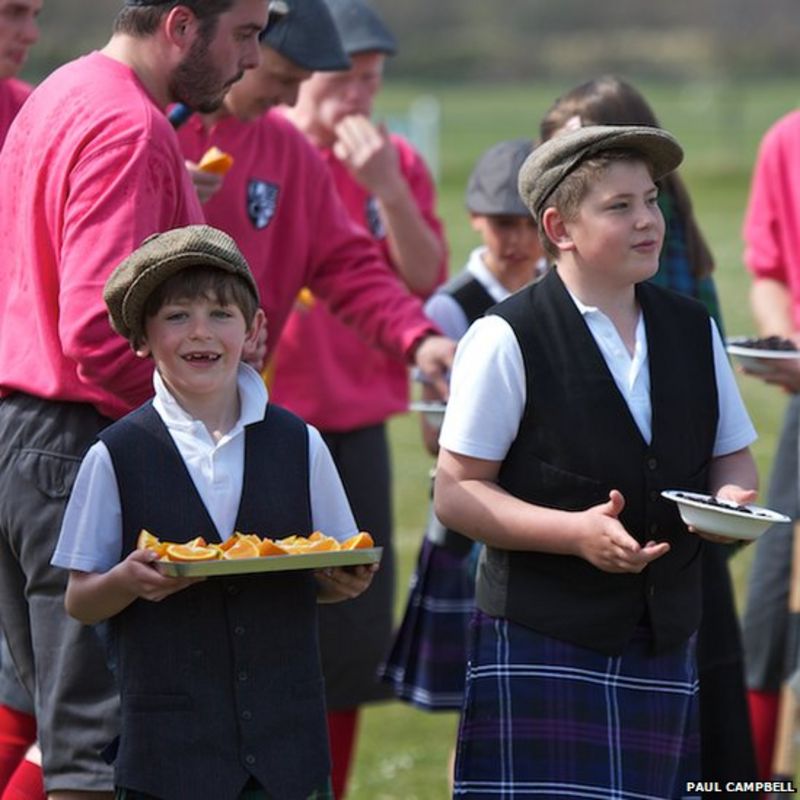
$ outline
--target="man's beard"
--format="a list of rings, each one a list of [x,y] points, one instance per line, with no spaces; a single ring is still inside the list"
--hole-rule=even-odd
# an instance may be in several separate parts
[[[230,85],[241,77],[241,73],[227,83],[217,67],[210,61],[207,38],[200,36],[192,45],[186,56],[176,68],[169,82],[170,97],[173,101],[182,103],[194,110],[203,113],[211,113],[220,108]]]

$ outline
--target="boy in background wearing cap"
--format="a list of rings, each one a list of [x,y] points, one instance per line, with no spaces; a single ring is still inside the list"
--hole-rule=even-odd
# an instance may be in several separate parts
[[[463,698],[468,623],[474,608],[474,577],[468,557],[474,542],[444,527],[431,512],[417,562],[402,623],[381,673],[399,698],[425,710],[460,710]],[[465,196],[472,227],[481,237],[483,244],[473,250],[463,271],[434,293],[424,306],[427,314],[452,338],[458,341],[473,322],[493,306],[535,279],[543,258],[535,222],[519,196],[517,185],[519,169],[532,150],[532,140],[521,139],[498,143],[481,155],[470,176]],[[438,452],[439,426],[432,425],[425,414],[420,415],[425,446],[434,457]],[[422,384],[422,400],[433,401],[437,399],[429,386]]]
[[[460,796],[516,797],[534,790],[545,796],[618,796],[684,797],[700,776],[695,641],[700,615],[700,551],[704,534],[692,535],[660,491],[676,487],[710,493],[740,503],[754,499],[757,476],[749,445],[756,436],[740,397],[716,326],[699,303],[645,282],[656,272],[665,227],[654,182],[679,166],[683,151],[668,133],[651,127],[584,127],[538,146],[520,173],[520,193],[538,222],[542,243],[556,265],[544,278],[500,304],[472,327],[459,345],[443,427],[435,488],[435,511],[445,524],[485,544],[479,567],[465,701],[459,732],[455,790]]]
[[[460,710],[463,700],[467,655],[468,625],[474,609],[474,542],[442,525],[431,508],[404,614],[386,663],[380,667],[381,678],[391,684],[398,698],[424,710]],[[461,339],[470,325],[490,308],[535,279],[545,262],[534,220],[520,198],[517,188],[519,169],[533,148],[529,138],[500,142],[483,153],[469,177],[465,200],[472,227],[482,238],[482,245],[473,250],[462,272],[434,293],[425,306],[426,313],[454,340]],[[438,452],[439,426],[431,423],[424,412],[420,417],[425,446],[434,457]],[[438,399],[429,386],[422,384],[422,400],[431,401]]]
[[[316,430],[270,402],[259,374],[241,361],[244,345],[256,339],[264,322],[255,281],[231,237],[209,226],[191,226],[148,238],[111,276],[103,290],[113,327],[125,337],[140,358],[153,358],[155,399],[104,430],[83,461],[64,518],[52,564],[70,570],[66,599],[67,611],[85,624],[110,621],[112,650],[121,695],[122,725],[115,765],[118,797],[133,800],[191,797],[195,800],[329,798],[329,764],[316,631],[316,604],[354,597],[369,585],[374,567],[289,572],[199,580],[164,576],[155,568],[156,552],[135,548],[142,527],[173,538],[203,536],[208,542],[223,542],[237,530],[265,532],[278,537],[320,529],[340,540],[357,531],[332,459]]]
[[[353,604],[322,609],[320,631],[332,747],[334,790],[343,798],[357,735],[358,707],[365,703],[388,698],[390,692],[377,679],[377,671],[392,644],[395,574],[392,544],[391,467],[385,422],[393,415],[407,410],[409,399],[407,364],[391,354],[377,349],[334,316],[327,301],[297,305],[276,348],[272,394],[279,402],[319,428],[332,452],[359,526],[370,530],[388,556],[368,593]],[[284,113],[313,144],[328,167],[336,190],[353,222],[370,234],[398,291],[425,300],[447,277],[447,249],[442,225],[436,213],[435,186],[424,161],[408,142],[370,121],[375,96],[380,91],[384,62],[396,49],[396,41],[374,9],[361,0],[326,0],[351,63],[349,69],[315,74],[301,86],[297,103]],[[339,280],[341,291],[352,278],[343,276]]]

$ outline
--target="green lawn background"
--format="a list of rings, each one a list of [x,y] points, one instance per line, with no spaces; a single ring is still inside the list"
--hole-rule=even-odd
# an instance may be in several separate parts
[[[640,85],[653,106],[663,126],[673,132],[685,148],[686,158],[682,173],[690,189],[697,215],[717,260],[716,278],[728,335],[754,333],[748,305],[748,278],[741,261],[741,227],[751,170],[761,135],[773,121],[797,104],[800,90],[795,82],[774,82],[746,84],[696,83],[685,85]],[[414,99],[429,94],[438,100],[441,110],[439,209],[446,226],[451,252],[451,273],[459,271],[476,240],[463,209],[463,191],[474,160],[483,150],[500,139],[537,135],[539,118],[556,96],[572,84],[492,86],[401,86],[387,84],[380,99],[378,115],[390,119],[404,113]],[[457,723],[456,714],[428,714],[396,702],[368,708],[364,714],[349,800],[440,800],[447,797],[446,766]],[[427,474],[433,461],[424,453],[415,417],[406,414],[391,421],[390,430],[393,451],[395,538],[400,567],[396,612],[401,613],[426,514]],[[754,448],[764,490],[784,404],[782,394],[748,377],[738,381],[760,436]],[[743,601],[751,553],[747,548],[731,560],[739,604]]]

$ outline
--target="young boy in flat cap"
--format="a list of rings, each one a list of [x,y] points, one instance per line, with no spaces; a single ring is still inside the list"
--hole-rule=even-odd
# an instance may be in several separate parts
[[[479,566],[466,694],[459,734],[455,793],[467,797],[685,797],[687,780],[699,780],[695,638],[701,612],[699,584],[702,537],[686,530],[674,505],[660,496],[663,489],[681,488],[714,494],[741,503],[754,499],[757,474],[748,446],[756,436],[736,387],[718,331],[701,304],[645,282],[656,270],[665,227],[654,182],[678,166],[683,154],[675,139],[659,128],[586,127],[539,145],[520,171],[520,192],[538,223],[543,244],[556,266],[540,282],[520,291],[473,325],[459,345],[442,433],[435,490],[436,513],[446,525],[487,544]]]
[[[110,620],[111,650],[121,694],[122,724],[114,771],[119,797],[127,800],[273,798],[285,800],[329,797],[329,758],[316,630],[316,605],[357,596],[370,584],[373,568],[298,571],[197,580],[164,576],[155,567],[156,553],[135,548],[141,528],[176,541],[202,536],[209,542],[226,540],[236,529],[278,537],[320,529],[339,540],[355,533],[356,527],[332,460],[318,432],[285,410],[270,404],[260,374],[240,361],[244,346],[257,337],[263,322],[256,284],[243,257],[228,234],[199,224],[150,237],[112,273],[103,292],[113,327],[128,339],[138,356],[155,361],[154,399],[104,430],[82,463],[65,515],[53,564],[70,570],[66,599],[67,611],[86,625]]]

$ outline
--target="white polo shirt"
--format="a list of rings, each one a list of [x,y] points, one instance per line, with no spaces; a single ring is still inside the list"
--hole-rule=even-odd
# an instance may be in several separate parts
[[[216,443],[203,423],[190,417],[169,392],[156,370],[153,381],[155,391],[154,408],[164,422],[185,464],[193,482],[223,541],[233,534],[241,498],[244,468],[245,426],[263,419],[267,408],[268,396],[263,381],[255,370],[244,364],[239,367],[238,384],[241,408],[240,417],[234,427]],[[58,543],[51,562],[54,566],[86,572],[105,572],[120,561],[122,549],[122,515],[117,482],[109,451],[102,442],[96,442],[88,452],[81,465],[65,513]],[[307,426],[309,434],[309,490],[313,528],[342,541],[358,531],[339,476],[327,447],[315,427]],[[195,534],[186,531],[187,539]]]

